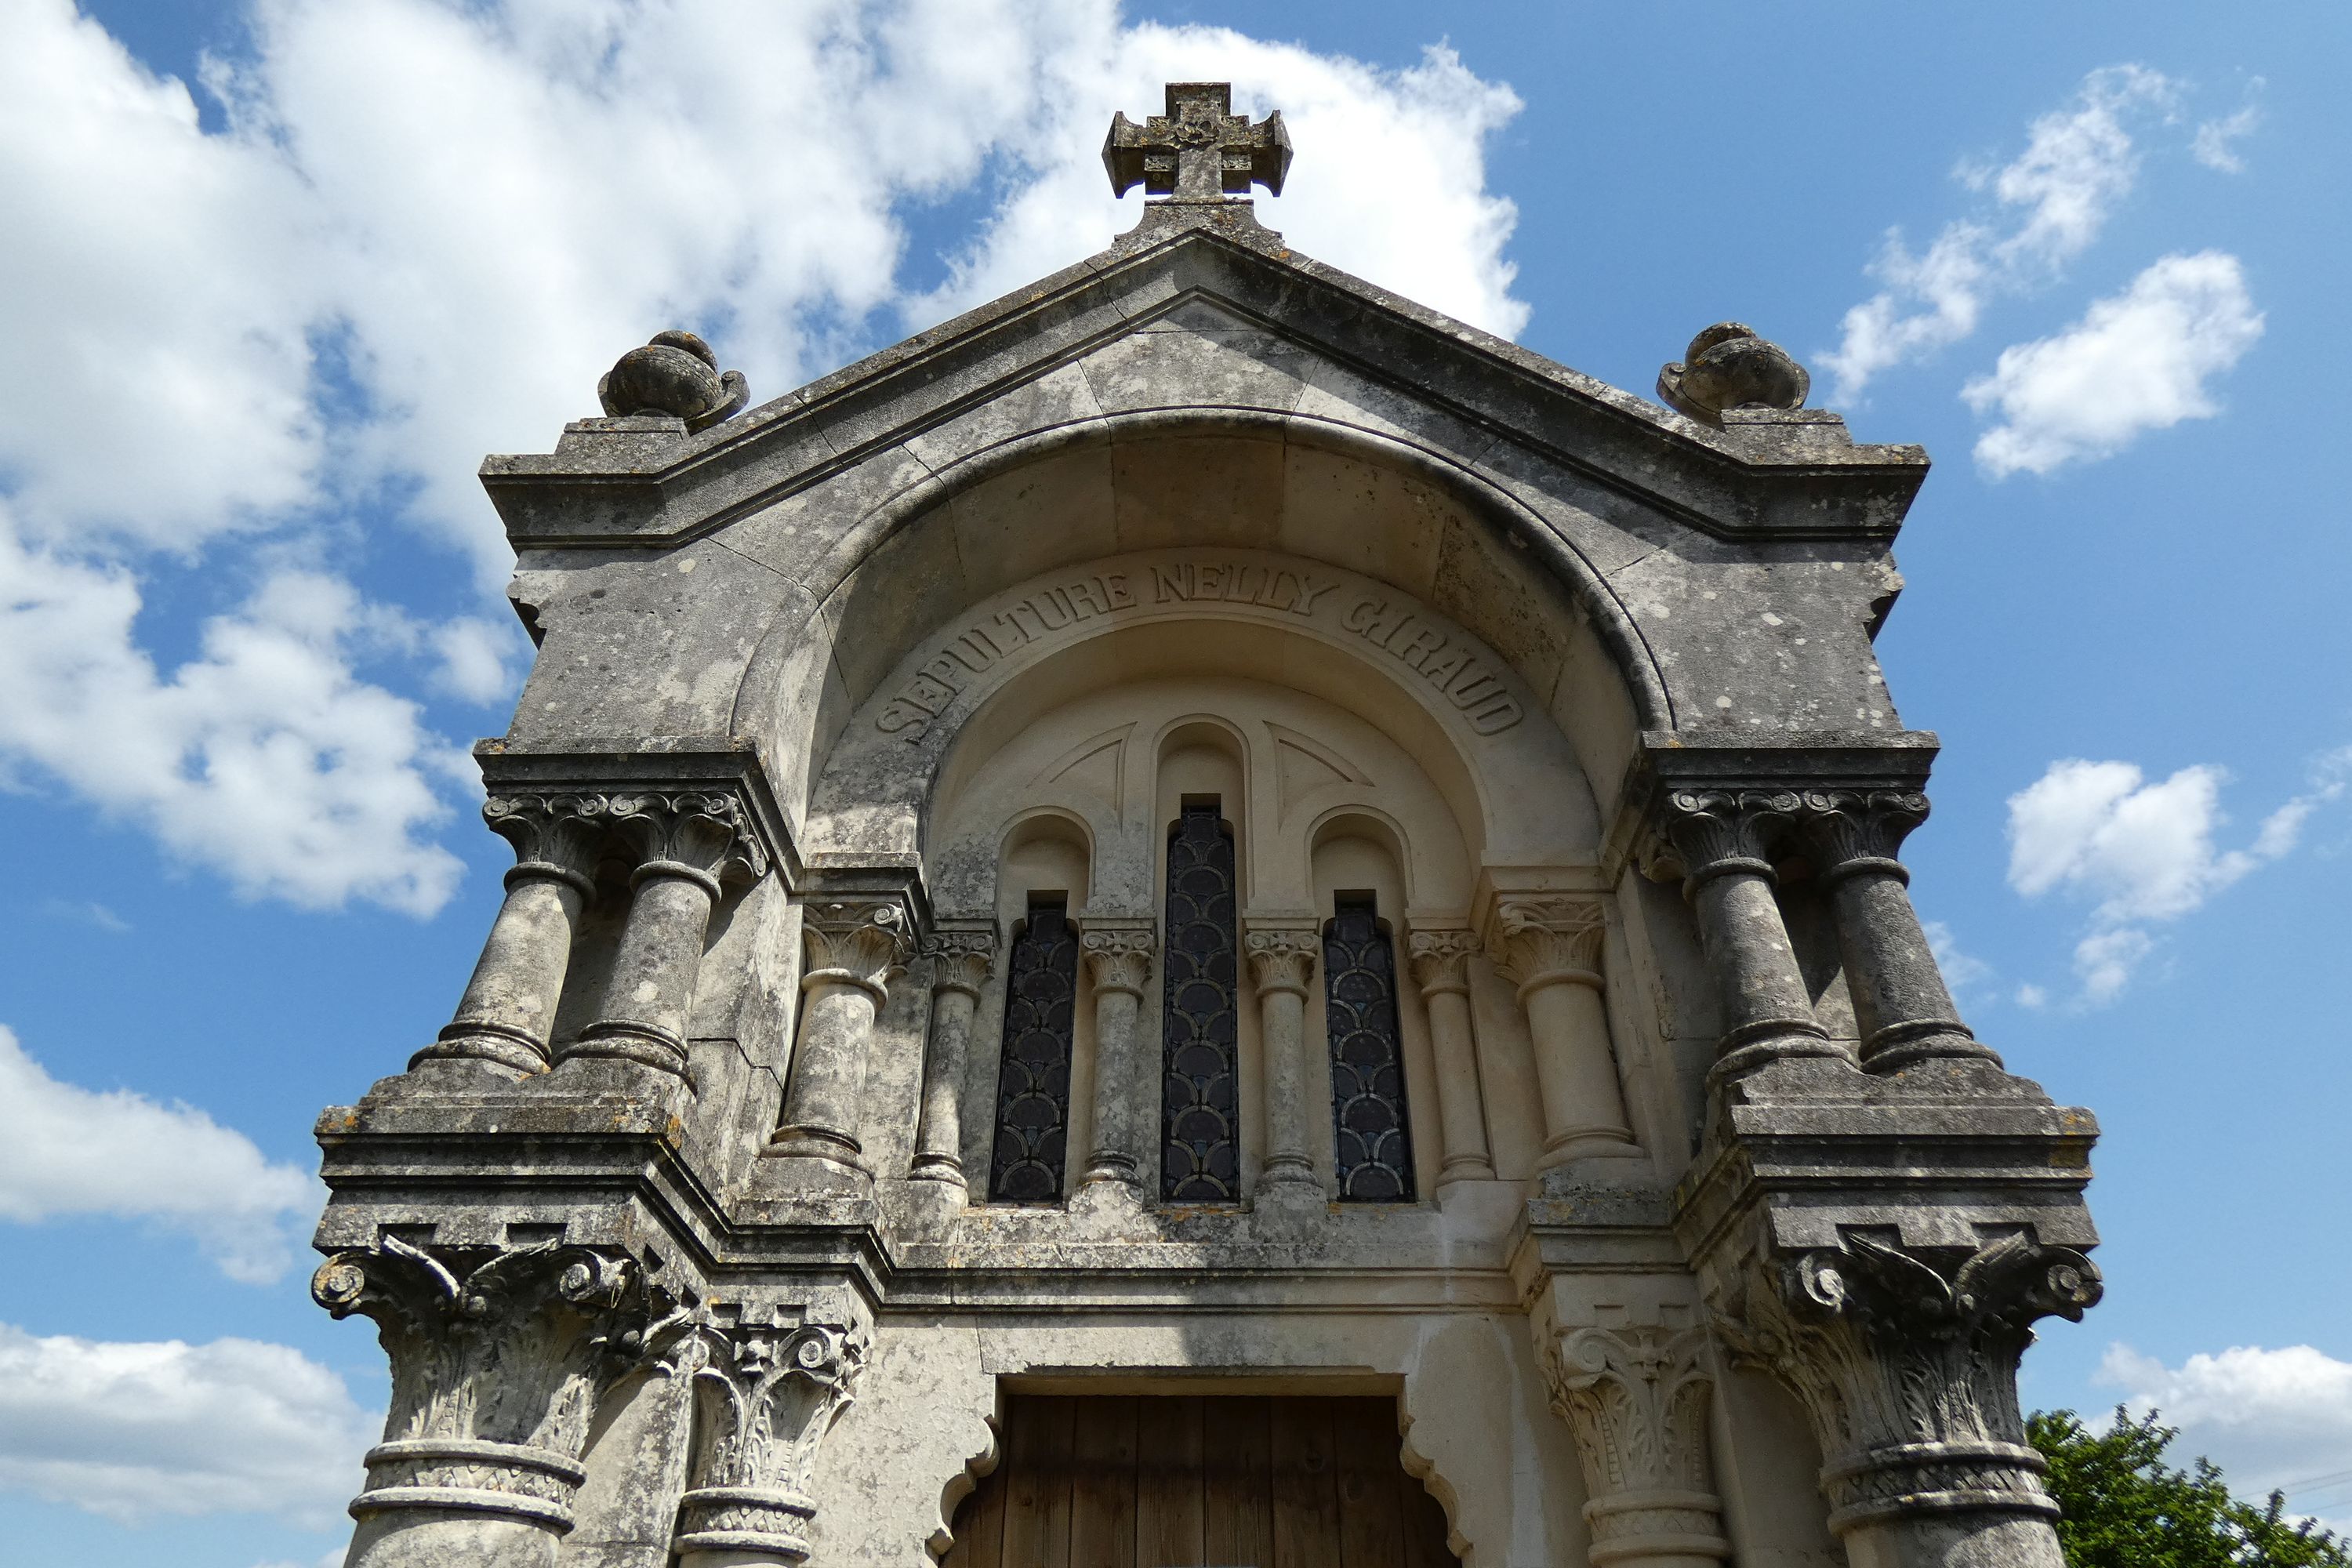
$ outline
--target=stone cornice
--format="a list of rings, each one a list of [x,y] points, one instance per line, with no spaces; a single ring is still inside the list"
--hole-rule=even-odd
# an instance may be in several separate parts
[[[554,749],[496,737],[478,742],[472,752],[493,798],[595,797],[605,803],[599,813],[611,820],[610,804],[625,797],[670,801],[697,794],[730,800],[744,841],[740,857],[746,867],[775,868],[789,889],[803,887],[810,877],[755,746],[750,742],[724,736],[646,737],[634,742],[587,741]]]

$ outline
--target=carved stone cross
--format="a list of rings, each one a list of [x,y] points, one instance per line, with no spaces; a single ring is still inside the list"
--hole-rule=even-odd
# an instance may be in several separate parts
[[[1230,83],[1168,83],[1165,116],[1150,116],[1141,127],[1117,112],[1103,150],[1103,159],[1116,195],[1123,195],[1139,182],[1149,194],[1188,203],[1220,203],[1229,195],[1246,195],[1255,182],[1279,196],[1293,151],[1278,110],[1253,126],[1246,116],[1230,113]]]

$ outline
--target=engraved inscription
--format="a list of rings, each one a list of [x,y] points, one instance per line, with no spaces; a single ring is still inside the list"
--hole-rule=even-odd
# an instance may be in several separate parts
[[[878,731],[917,744],[977,677],[1033,644],[1049,641],[1086,622],[1139,610],[1190,604],[1233,605],[1299,618],[1358,637],[1378,647],[1446,698],[1476,734],[1494,734],[1518,723],[1525,714],[1494,666],[1475,654],[1466,639],[1448,635],[1410,608],[1370,594],[1340,595],[1341,580],[1277,564],[1226,559],[1182,559],[1150,563],[1136,572],[1110,571],[1080,575],[1035,590],[1009,607],[970,624],[937,646],[917,672],[898,689],[875,719]]]

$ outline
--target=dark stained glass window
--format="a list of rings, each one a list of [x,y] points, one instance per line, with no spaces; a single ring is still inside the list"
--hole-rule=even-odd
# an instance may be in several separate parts
[[[1186,804],[1170,833],[1167,864],[1163,1014],[1162,1198],[1170,1203],[1230,1203],[1238,1200],[1238,1133],[1236,1084],[1237,927],[1234,838],[1216,802],[1202,805]]]
[[[1063,900],[1034,901],[1011,950],[990,1194],[992,1201],[1025,1204],[1054,1204],[1062,1197],[1066,1154],[1078,941]]]
[[[1386,923],[1380,921],[1370,896],[1341,896],[1325,930],[1326,1017],[1331,1065],[1337,1173],[1340,1202],[1412,1202],[1415,1192],[1395,994],[1393,947]]]

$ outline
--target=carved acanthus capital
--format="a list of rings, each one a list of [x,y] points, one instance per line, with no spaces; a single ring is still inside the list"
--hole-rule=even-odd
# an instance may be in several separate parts
[[[1463,928],[1417,929],[1409,933],[1407,947],[1408,960],[1418,987],[1424,996],[1451,993],[1467,994],[1469,959],[1479,952],[1482,945],[1474,932]]]
[[[1831,880],[1857,870],[1876,869],[1907,879],[1907,875],[1895,858],[1904,838],[1927,817],[1930,805],[1923,793],[1908,790],[1809,790],[1802,795],[1799,826],[1805,842],[1818,858],[1820,873]]]
[[[1594,1562],[1729,1556],[1706,1448],[1711,1385],[1705,1329],[1646,1326],[1558,1328],[1543,1347],[1551,1405],[1574,1432],[1590,1498],[1585,1512],[1592,1535]]]
[[[856,1382],[871,1351],[871,1332],[848,1313],[810,1314],[778,1305],[762,1317],[704,1327],[697,1371],[698,1465],[681,1505],[674,1552],[690,1563],[698,1552],[728,1553],[727,1562],[762,1557],[798,1565],[809,1555],[808,1524],[815,1510],[809,1490],[818,1446],[854,1398]]]
[[[560,1531],[570,1527],[569,1501],[583,1477],[578,1462],[602,1376],[632,1333],[642,1340],[650,1300],[635,1263],[614,1252],[551,1242],[485,1254],[482,1249],[433,1251],[389,1237],[377,1247],[338,1253],[323,1262],[312,1278],[313,1298],[339,1320],[355,1313],[373,1320],[391,1363],[392,1397],[383,1442],[366,1455],[370,1488],[352,1506],[362,1516],[407,1508],[462,1508],[503,1514]]]
[[[1571,981],[1598,987],[1601,984],[1602,951],[1606,931],[1605,911],[1597,900],[1558,897],[1508,897],[1498,900],[1486,926],[1486,953],[1498,973],[1523,991],[1559,981]]]
[[[485,824],[513,846],[518,864],[507,873],[509,886],[520,877],[540,876],[565,882],[587,897],[593,897],[593,872],[611,834],[611,803],[605,795],[592,794],[500,794],[490,795],[482,808]]]
[[[887,999],[887,987],[914,954],[914,944],[905,910],[892,900],[813,902],[803,907],[803,940],[804,962],[802,986],[804,991],[824,984],[847,984],[867,992],[879,1007]]]
[[[976,997],[992,973],[997,942],[993,930],[979,928],[948,928],[934,931],[922,943],[922,953],[930,960],[932,984],[935,991],[960,991]]]
[[[1828,1459],[1823,1475],[1838,1533],[1916,1509],[1920,1495],[1938,1495],[1940,1509],[2055,1517],[2057,1510],[2039,1481],[2046,1466],[2026,1441],[2015,1382],[2035,1321],[2053,1315],[2076,1321],[2103,1294],[2098,1268],[2081,1252],[2042,1245],[2017,1232],[1959,1259],[1930,1258],[1860,1236],[1776,1263],[1752,1262],[1717,1325],[1737,1354],[1768,1368],[1795,1391],[1807,1408]]]
[[[716,899],[723,883],[758,880],[768,869],[768,856],[741,801],[733,795],[705,790],[673,793],[614,795],[609,804],[613,824],[637,860],[634,879],[666,875],[701,883]]]
[[[1141,999],[1146,986],[1156,945],[1156,930],[1150,921],[1117,922],[1089,921],[1081,933],[1080,945],[1089,979],[1097,993],[1124,992]]]
[[[1321,952],[1320,935],[1309,930],[1276,928],[1252,930],[1244,935],[1243,944],[1255,988],[1261,993],[1291,991],[1304,997]]]
[[[1665,792],[1655,805],[1654,824],[1683,877],[1694,885],[1732,870],[1770,876],[1769,850],[1803,808],[1795,792],[1766,790],[1678,790]]]

